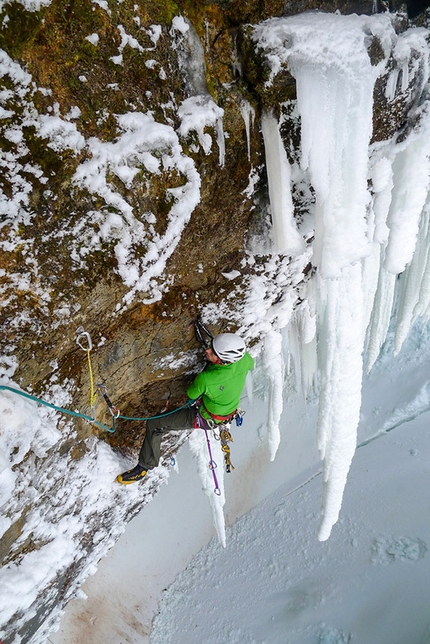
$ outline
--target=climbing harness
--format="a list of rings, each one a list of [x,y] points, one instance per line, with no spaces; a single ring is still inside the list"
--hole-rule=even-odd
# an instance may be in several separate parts
[[[212,431],[215,439],[221,443],[221,449],[224,454],[224,459],[226,472],[230,473],[235,469],[231,461],[231,450],[228,442],[234,442],[230,431],[231,423],[235,420],[238,427],[242,425],[245,411],[239,408],[227,416],[221,416],[213,414],[207,410],[202,401],[202,397],[190,403],[192,406],[196,406],[196,421],[199,421],[197,427],[203,428],[206,433],[206,439],[209,440],[207,429]],[[203,409],[210,418],[202,417],[199,409]],[[210,452],[210,461],[209,466],[212,470],[213,461]]]

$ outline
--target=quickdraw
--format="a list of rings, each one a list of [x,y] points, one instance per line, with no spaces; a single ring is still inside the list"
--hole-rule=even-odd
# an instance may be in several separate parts
[[[87,422],[96,422],[96,416],[95,403],[98,393],[103,397],[107,404],[112,417],[112,429],[110,430],[112,433],[116,431],[115,421],[120,415],[120,410],[114,406],[108,396],[107,387],[102,383],[97,383],[96,389],[94,385],[94,379],[91,358],[91,351],[93,346],[90,334],[84,330],[84,329],[81,325],[76,331],[76,344],[87,353],[90,387],[90,395],[88,412],[91,419]]]
[[[92,343],[91,338],[88,332],[87,333],[81,325],[76,331],[76,342],[78,346],[86,352],[88,364],[90,385],[89,411],[90,411],[92,417],[95,419],[95,410],[94,406],[97,393],[94,387],[94,381],[91,361],[91,357],[90,353],[92,349]]]

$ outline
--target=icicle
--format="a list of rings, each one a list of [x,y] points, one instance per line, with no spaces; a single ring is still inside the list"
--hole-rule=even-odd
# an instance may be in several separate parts
[[[380,246],[377,244],[370,244],[370,254],[362,260],[362,274],[363,296],[363,319],[365,322],[365,327],[364,332],[366,332],[371,319],[372,312],[374,307],[375,300],[379,279],[379,275],[381,263],[381,259]]]
[[[382,346],[386,338],[389,327],[393,306],[396,281],[396,276],[387,272],[382,264],[384,253],[384,249],[380,248],[381,260],[377,288],[374,300],[371,317],[368,330],[366,368],[368,373],[378,357]]]
[[[400,70],[397,66],[390,74],[386,84],[385,92],[385,96],[388,101],[392,101],[395,97],[396,93],[398,79]]]
[[[208,464],[210,460],[204,429],[194,430],[189,439],[189,443],[190,449],[197,462],[199,476],[200,476],[203,490],[208,498],[210,505],[214,524],[219,541],[223,547],[226,547],[226,543],[225,520],[223,511],[223,507],[225,503],[224,486],[224,470],[223,466],[224,460],[219,441],[211,440],[211,447],[213,458],[217,465],[216,474],[221,493],[219,496],[214,493],[214,483],[213,474]]]
[[[316,317],[311,315],[308,302],[306,299],[302,306],[293,313],[288,329],[288,340],[290,349],[294,362],[297,391],[301,393],[306,399],[315,386],[318,366],[317,361],[316,334]]]
[[[283,408],[283,394],[284,368],[282,354],[282,336],[280,332],[272,330],[266,335],[263,357],[263,364],[269,380],[269,393],[268,440],[269,444],[270,460],[274,460],[280,441],[280,436],[279,423]]]
[[[393,164],[393,183],[392,198],[387,221],[390,232],[386,251],[385,266],[388,271],[397,274],[403,272],[406,266],[412,259],[415,248],[421,214],[425,205],[429,188],[430,168],[430,110],[428,105],[426,111],[422,111],[420,127],[416,132],[412,133],[395,157]]]
[[[373,238],[376,243],[383,244],[388,240],[389,230],[386,222],[391,202],[391,196],[393,185],[393,180],[392,163],[387,157],[382,157],[376,161],[371,170],[370,176],[374,193],[373,214],[374,212],[374,225]]]
[[[290,178],[291,172],[289,163],[278,127],[278,122],[272,113],[262,113],[262,130],[266,155],[266,166],[268,175],[269,193],[273,224],[273,236],[275,252],[296,256],[305,250],[305,244],[295,225],[293,205],[290,184]]]
[[[422,218],[417,245],[412,261],[400,277],[398,310],[396,321],[396,328],[394,348],[394,352],[398,353],[412,326],[418,316],[425,312],[429,304],[429,294],[428,290],[430,275],[430,257],[429,213],[427,208]]]
[[[319,27],[315,16],[302,15],[283,21],[282,43],[295,43],[284,50],[297,85],[297,103],[301,121],[302,169],[309,172],[316,199],[315,206],[316,220],[313,264],[317,266],[320,280],[318,358],[321,376],[318,440],[321,455],[324,460],[324,489],[323,516],[319,533],[319,540],[327,539],[339,513],[348,471],[355,451],[361,398],[362,357],[369,305],[363,286],[363,260],[370,252],[367,215],[370,200],[367,187],[368,171],[368,148],[372,132],[373,102],[373,89],[377,74],[370,61],[365,44],[365,34],[361,22],[338,16],[321,16]],[[274,148],[275,134],[272,118],[262,125],[266,150],[266,137]],[[267,159],[270,192],[270,167]],[[351,29],[347,38],[344,32]]]
[[[250,138],[250,133],[251,125],[253,128],[255,116],[255,111],[251,104],[245,99],[242,99],[240,106],[240,110],[242,117],[244,121],[247,141],[248,160],[249,162],[251,157]]]
[[[339,69],[334,65],[323,66],[324,74],[318,64],[309,70],[309,65],[294,65],[297,84],[298,106],[302,124],[302,167],[309,170],[311,181],[316,193],[316,227],[314,264],[318,265],[323,277],[337,277],[342,269],[369,253],[366,218],[369,196],[367,191],[368,147],[372,130],[372,97],[375,78],[366,52],[360,56],[357,51],[356,61],[350,61],[350,68]],[[335,39],[332,46],[336,46]]]
[[[420,235],[421,242],[420,246],[425,248],[425,252],[422,247],[422,254],[426,254],[425,266],[424,266],[422,279],[419,292],[419,298],[414,311],[414,315],[415,319],[421,317],[426,324],[430,316],[429,314],[430,304],[430,195],[429,193],[428,202],[424,210],[422,225],[423,237],[425,236],[426,240],[426,244]]]
[[[225,137],[223,127],[223,123],[222,116],[219,116],[216,121],[215,130],[216,130],[217,142],[219,150],[219,163],[220,167],[224,167],[225,161]]]
[[[428,122],[428,102],[417,103],[416,114],[419,125],[409,138],[398,146],[380,144],[372,149],[372,173],[373,201],[368,187],[369,169],[369,148],[373,125],[373,96],[376,78],[387,71],[386,63],[392,51],[396,62],[387,91],[388,97],[395,97],[400,85],[404,92],[412,81],[417,84],[417,98],[428,80],[428,44],[425,40],[426,31],[411,30],[397,37],[389,14],[370,17],[306,13],[286,18],[268,20],[254,28],[254,37],[258,47],[264,50],[271,73],[267,85],[286,65],[296,81],[297,104],[301,125],[301,170],[310,180],[315,197],[315,236],[312,263],[318,269],[313,281],[318,283],[317,313],[318,361],[321,377],[318,435],[318,444],[324,463],[324,495],[319,540],[327,539],[338,517],[348,472],[355,449],[360,410],[364,343],[368,326],[369,364],[373,364],[386,334],[395,291],[396,276],[412,259],[421,215],[427,195],[430,171],[430,126]],[[291,194],[285,195],[285,185],[289,188],[290,170],[277,123],[272,114],[263,114],[262,123],[274,232],[282,242],[283,213],[291,207]],[[368,51],[370,33],[379,39],[385,59],[374,66]],[[297,322],[289,344],[299,346]],[[383,269],[378,247],[374,242],[386,249]]]
[[[245,383],[245,388],[248,399],[251,406],[253,405],[254,388],[253,387],[253,379],[252,372],[248,372]]]

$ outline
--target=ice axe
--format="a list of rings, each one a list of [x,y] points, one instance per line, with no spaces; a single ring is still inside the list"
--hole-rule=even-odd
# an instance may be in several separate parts
[[[201,321],[200,316],[198,316],[191,324],[189,328],[194,327],[195,334],[197,339],[205,349],[210,348],[213,339],[213,335]]]

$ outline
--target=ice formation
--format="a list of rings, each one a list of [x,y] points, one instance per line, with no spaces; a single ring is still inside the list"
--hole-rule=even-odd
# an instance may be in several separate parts
[[[226,534],[225,519],[223,509],[225,503],[224,480],[224,462],[223,453],[221,449],[221,444],[219,440],[211,440],[212,432],[205,433],[204,431],[195,431],[190,434],[189,443],[190,449],[196,461],[199,475],[201,480],[202,488],[208,499],[211,509],[214,527],[215,527],[218,539],[222,546],[226,548]]]
[[[338,518],[347,476],[356,446],[356,432],[359,419],[364,351],[368,349],[367,368],[372,366],[385,339],[394,303],[398,295],[396,348],[398,352],[416,318],[429,319],[428,240],[430,153],[429,103],[426,99],[429,53],[426,29],[411,29],[397,36],[391,14],[365,16],[309,13],[287,18],[268,20],[255,28],[254,37],[258,48],[263,51],[271,67],[271,80],[285,64],[297,82],[297,105],[301,123],[301,161],[298,174],[307,178],[315,194],[314,220],[315,234],[312,263],[318,268],[308,292],[309,302],[316,312],[317,362],[320,374],[319,448],[324,462],[324,497],[319,539],[326,540]],[[262,125],[266,154],[275,241],[282,240],[275,248],[278,252],[285,246],[294,257],[301,248],[287,247],[287,239],[294,246],[295,235],[291,234],[292,206],[289,164],[274,116],[264,115]],[[415,124],[401,141],[391,140],[371,146],[374,86],[378,76],[389,73],[386,97],[391,101],[401,92],[413,99]],[[310,355],[300,355],[301,341],[296,341],[295,362],[300,373],[306,373],[304,385],[314,380],[308,368]],[[373,37],[385,54],[377,64],[372,64],[368,50]]]
[[[250,161],[251,157],[250,151],[251,129],[254,125],[255,115],[255,111],[251,104],[244,98],[241,103],[240,108],[241,114],[244,121],[247,141],[248,161]]]
[[[297,255],[304,250],[304,242],[296,228],[293,216],[294,212],[290,186],[290,167],[280,133],[277,120],[271,113],[264,113],[262,117],[262,130],[266,152],[266,165],[268,176],[269,191],[273,225],[273,238],[275,252],[293,255]]]

